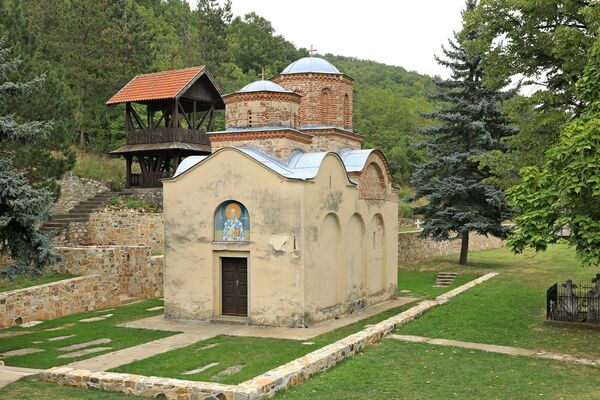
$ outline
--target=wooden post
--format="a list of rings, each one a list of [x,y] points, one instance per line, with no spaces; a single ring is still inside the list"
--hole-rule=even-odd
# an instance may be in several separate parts
[[[214,131],[215,123],[215,108],[214,103],[211,107],[209,112],[210,114],[207,129],[208,127],[207,131]]]
[[[173,111],[172,126],[173,128],[177,128],[179,127],[178,116],[178,111],[179,103],[178,99],[176,99],[174,104]]]
[[[126,106],[125,126],[126,133],[132,129],[131,112],[131,103],[127,101]]]
[[[131,175],[132,159],[132,155],[127,154],[129,155],[125,155],[126,163],[126,185],[125,183],[126,188],[130,188],[132,182]]]
[[[196,105],[197,107],[196,100],[193,100],[193,102],[192,127],[191,127],[195,132],[196,128],[196,116],[197,110]]]

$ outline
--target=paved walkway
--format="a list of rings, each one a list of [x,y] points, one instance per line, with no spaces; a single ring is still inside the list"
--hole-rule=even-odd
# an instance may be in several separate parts
[[[429,338],[420,336],[391,334],[387,338],[408,342],[424,343],[436,345],[458,347],[516,356],[524,356],[562,361],[592,366],[600,366],[600,359],[593,359],[577,357],[566,354],[550,352],[521,348],[488,344],[460,341],[454,340]]]
[[[43,370],[25,368],[15,367],[0,365],[0,388],[5,386],[27,376],[31,376],[39,374]]]
[[[199,322],[186,322],[166,320],[163,315],[159,315],[119,325],[123,327],[169,331],[182,333],[84,360],[66,365],[73,368],[100,371],[104,371],[158,354],[173,350],[220,335],[273,338],[299,340],[305,340],[353,323],[388,310],[417,300],[411,297],[401,297],[396,299],[373,306],[364,311],[314,325],[308,328],[268,327]]]

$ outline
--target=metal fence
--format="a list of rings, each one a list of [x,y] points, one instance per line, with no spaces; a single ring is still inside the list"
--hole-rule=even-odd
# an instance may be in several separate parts
[[[547,290],[547,319],[561,321],[565,321],[595,323],[600,323],[600,280],[595,279],[596,283],[588,284],[575,284],[570,280],[563,284],[555,284]]]

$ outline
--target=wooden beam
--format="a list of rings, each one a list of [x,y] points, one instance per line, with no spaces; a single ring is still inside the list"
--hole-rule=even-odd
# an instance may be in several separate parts
[[[140,129],[144,130],[146,129],[142,120],[139,115],[133,107],[131,107],[131,113],[138,124],[140,128]]]
[[[131,186],[131,175],[132,159],[132,155],[127,155],[125,156],[126,162],[126,185],[125,183],[126,188],[130,188]]]
[[[206,112],[203,116],[200,121],[197,125],[195,129],[198,130],[202,124],[205,120],[208,115],[209,115],[210,111],[210,110]]]
[[[192,128],[192,125],[185,111],[180,103],[178,101],[178,108],[180,109],[183,116],[187,123],[188,123],[188,127]]]
[[[192,129],[196,130],[196,112],[197,114],[196,105],[196,100],[193,100],[193,104],[192,125]]]
[[[209,111],[210,115],[208,123],[207,131],[214,131],[215,125],[215,108],[214,103],[211,107],[211,108]]]
[[[129,131],[133,129],[131,118],[131,103],[129,102],[126,103],[126,108],[125,125],[126,131]]]

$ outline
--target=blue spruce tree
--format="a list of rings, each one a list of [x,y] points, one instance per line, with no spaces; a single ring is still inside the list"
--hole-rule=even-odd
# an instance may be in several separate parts
[[[422,237],[430,237],[437,241],[461,239],[460,264],[467,264],[469,232],[505,238],[510,230],[501,223],[511,216],[504,193],[494,186],[481,183],[491,175],[485,168],[481,168],[476,158],[486,152],[493,150],[505,151],[501,138],[515,133],[502,111],[503,101],[512,95],[514,91],[503,92],[484,86],[484,71],[482,67],[484,51],[471,49],[468,44],[477,38],[477,30],[462,31],[449,41],[449,48],[443,48],[444,59],[436,57],[438,63],[451,69],[451,77],[446,80],[437,79],[438,94],[431,96],[442,104],[442,108],[425,115],[435,121],[433,126],[423,129],[424,141],[421,145],[427,155],[427,161],[417,166],[411,180],[417,192],[409,200],[425,199],[424,205],[415,207],[414,213],[424,218]],[[464,16],[475,9],[477,1],[467,0]]]
[[[52,202],[52,193],[44,187],[31,185],[23,173],[14,167],[12,150],[15,143],[29,143],[45,139],[49,134],[52,127],[52,123],[39,121],[27,121],[11,112],[0,115],[0,254],[10,253],[17,262],[8,269],[9,276],[22,273],[41,274],[42,268],[57,260],[47,238],[37,230],[41,221],[49,215]],[[8,79],[17,71],[21,61],[11,56],[9,48],[5,47],[5,42],[0,39],[0,101],[3,105],[2,109],[10,109],[10,104],[14,104],[16,98],[33,92],[42,82],[42,77],[26,82],[15,82]]]

